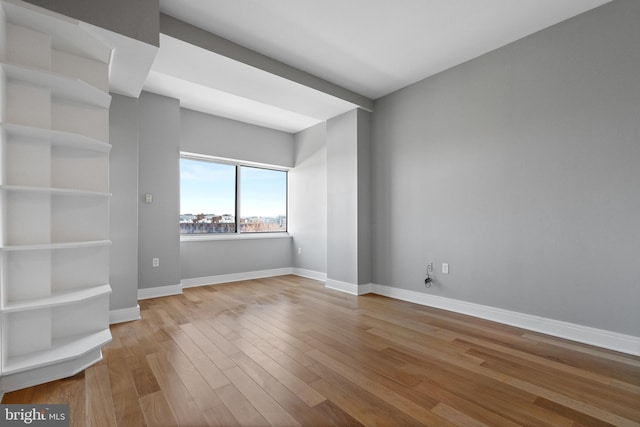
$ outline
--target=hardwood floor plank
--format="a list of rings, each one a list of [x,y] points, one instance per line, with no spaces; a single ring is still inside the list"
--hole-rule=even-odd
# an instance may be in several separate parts
[[[150,427],[166,427],[179,425],[164,395],[161,391],[157,391],[157,392],[145,395],[140,397],[140,402],[146,423]]]
[[[206,425],[206,421],[202,416],[200,408],[198,407],[193,398],[175,370],[163,354],[154,353],[147,356],[150,366],[158,380],[162,391],[179,425]],[[180,351],[176,349],[173,351]]]
[[[233,344],[220,334],[207,322],[196,322],[192,324],[196,327],[197,332],[188,328],[184,330],[188,333],[191,333],[202,350],[213,363],[221,370],[232,368],[236,365],[230,357],[240,352]]]
[[[123,348],[118,348],[111,353],[107,362],[108,370],[116,421],[116,425],[145,425],[144,416],[140,403],[132,372],[128,368]]]
[[[471,348],[483,350],[483,349],[492,351],[495,354],[508,355],[521,360],[533,363],[537,365],[546,366],[553,370],[582,377],[583,378],[603,384],[610,385],[613,381],[611,377],[596,373],[570,365],[535,354],[528,353],[517,349],[513,349],[502,345],[496,344],[471,337],[468,337],[463,340],[468,343]]]
[[[325,397],[318,393],[306,383],[288,370],[288,369],[269,357],[260,350],[242,340],[237,340],[237,344],[246,355],[260,365],[268,372],[275,377],[286,387],[301,398],[308,406],[313,406],[325,400]]]
[[[155,393],[161,389],[155,377],[148,364],[146,357],[147,351],[140,344],[133,332],[133,324],[128,328],[116,328],[115,335],[119,337],[120,346],[125,356],[125,363],[128,365],[133,377],[134,382],[138,395],[142,396],[146,394]]]
[[[214,389],[227,385],[229,382],[222,372],[203,351],[191,351],[187,356],[193,365],[209,385]],[[210,352],[215,346],[191,324],[184,324],[180,327],[192,341],[197,344],[200,348]],[[234,366],[233,362],[229,360],[228,368]]]
[[[303,353],[311,348],[306,343],[288,335],[284,332],[279,330],[275,333],[274,328],[264,327],[264,323],[259,321],[249,314],[240,319],[240,324],[247,329],[252,331],[254,334],[265,342],[268,343],[281,353],[295,358],[298,363],[304,366],[308,366],[314,362],[306,357],[307,356]],[[295,343],[290,345],[290,342]]]
[[[231,412],[227,408],[224,404],[222,404],[214,408],[211,408],[203,412],[203,415],[207,422],[209,426],[216,427],[233,427],[241,425],[235,418]]]
[[[267,421],[245,397],[237,389],[232,383],[228,385],[216,390],[220,398],[224,403],[225,406],[231,413],[240,425],[247,426],[266,426],[270,425]]]
[[[582,425],[594,427],[609,427],[614,425],[598,419],[597,419],[588,415],[569,408],[544,398],[537,398],[534,404],[551,410],[562,415],[575,423]]]
[[[363,426],[363,424],[358,421],[346,412],[329,400],[326,400],[314,407],[323,417],[323,423],[310,423],[309,426],[317,425],[355,427]]]
[[[353,383],[403,412],[413,418],[427,425],[434,424],[443,421],[440,417],[436,416],[427,408],[423,407],[408,399],[396,393],[392,390],[378,382],[370,376],[354,370],[334,359],[317,350],[308,351],[308,355]]]
[[[490,427],[490,426],[475,419],[443,403],[439,403],[431,410],[436,414],[446,419],[451,422],[457,426],[462,427]]]
[[[194,401],[202,411],[222,404],[214,390],[203,377],[186,355],[178,351],[164,352],[165,360],[168,360]]]
[[[514,427],[522,425],[504,417],[505,410],[495,412],[481,405],[477,398],[465,398],[449,391],[443,387],[438,383],[431,381],[425,381],[418,386],[414,388],[414,392],[424,394],[465,414],[477,421],[492,426]]]
[[[297,358],[291,357],[276,348],[272,345],[261,338],[248,329],[238,324],[228,323],[226,324],[235,331],[242,337],[232,341],[241,351],[248,348],[250,349],[254,348],[260,351],[279,364],[284,367],[294,375],[304,382],[311,382],[317,380],[317,376],[302,365],[297,362]],[[297,352],[291,356],[297,356]],[[300,353],[306,358],[306,354]]]
[[[113,340],[103,348],[104,359],[76,376],[4,394],[3,403],[69,403],[71,426],[274,426],[291,425],[314,426],[411,426],[425,425],[569,427],[590,426],[640,426],[640,358],[458,314],[375,295],[354,296],[325,288],[322,282],[289,275],[186,289],[184,294],[140,301],[141,320],[111,326]]]
[[[557,338],[527,332],[522,336],[535,341],[546,343],[556,347],[562,347],[573,351],[587,354],[635,367],[640,367],[640,357],[632,357],[608,350],[607,349],[597,348]]]
[[[567,396],[521,380],[513,378],[509,378],[505,382],[522,390],[525,390],[533,394],[544,398],[568,408],[585,414],[593,418],[616,425],[625,426],[640,426],[640,422],[635,421],[612,413],[597,406],[582,402]]]
[[[311,367],[317,372],[321,379],[311,384],[314,389],[327,397],[330,401],[359,422],[365,425],[411,426],[421,426],[425,424],[406,414],[376,396],[365,389],[354,384],[331,370],[321,363],[317,363]],[[446,420],[434,414],[438,421],[430,425],[445,426],[453,425]]]
[[[288,389],[284,385],[245,354],[242,354],[237,357],[236,361],[241,369],[256,383],[263,389],[281,406],[302,425],[319,426],[327,424],[326,421],[317,410],[318,406],[310,407],[302,400]]]
[[[94,426],[98,427],[111,426],[116,426],[116,420],[112,393],[109,380],[109,368],[105,365],[91,367],[85,370],[86,392],[86,414],[87,426]]]
[[[551,391],[558,392],[570,398],[603,408],[609,412],[640,422],[640,405],[633,407],[639,401],[634,393],[610,388],[604,391],[601,383],[589,380],[585,381],[571,373],[567,373],[563,371],[517,359],[508,354],[500,353],[489,353],[489,350],[474,352],[487,360],[482,365],[531,384],[542,387]]]
[[[314,332],[308,333],[319,341],[313,343],[315,349],[319,350],[337,360],[348,365],[353,369],[358,370],[363,367],[384,377],[408,387],[413,387],[421,382],[419,379],[403,370],[397,363],[384,357],[383,353],[371,351],[354,351],[352,346],[345,345],[322,333]]]
[[[415,363],[406,367],[417,374],[421,372],[425,379],[425,381],[413,389],[427,394],[431,393],[434,384],[461,398],[520,425],[525,425],[535,427],[544,426],[567,426],[571,424],[568,420],[559,415],[545,409],[533,406],[535,395],[530,394],[515,387],[510,387],[492,377],[485,376],[480,373],[462,371],[454,365],[448,365],[443,362],[433,361],[419,366]],[[471,407],[461,406],[463,412],[469,413]],[[504,404],[506,396],[508,396],[509,405]]]
[[[278,426],[300,426],[300,424],[287,412],[267,393],[246,374],[240,368],[236,367],[223,371],[232,383],[271,425]]]

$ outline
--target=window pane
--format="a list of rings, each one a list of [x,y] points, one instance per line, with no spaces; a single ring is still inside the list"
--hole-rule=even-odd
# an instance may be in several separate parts
[[[235,200],[236,178],[235,166],[190,159],[180,158],[180,229],[182,234],[220,233],[235,232]]]
[[[287,230],[287,172],[281,171],[242,166],[240,177],[240,232],[282,232]]]

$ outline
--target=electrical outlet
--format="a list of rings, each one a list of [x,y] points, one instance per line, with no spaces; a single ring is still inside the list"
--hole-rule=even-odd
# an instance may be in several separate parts
[[[299,247],[297,250],[297,252],[298,254],[302,254],[302,248]]]
[[[444,274],[448,274],[449,272],[449,267],[448,263],[442,263],[442,273]]]
[[[159,258],[154,258],[153,257],[152,262],[153,267],[158,267],[159,265]]]
[[[433,271],[433,265],[430,261],[427,265],[427,269],[426,270],[428,274],[431,274]]]

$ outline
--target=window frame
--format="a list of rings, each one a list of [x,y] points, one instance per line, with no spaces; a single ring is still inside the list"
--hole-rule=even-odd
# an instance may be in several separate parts
[[[235,167],[235,210],[234,214],[235,224],[235,232],[207,233],[180,233],[180,241],[217,240],[253,239],[274,238],[282,238],[291,237],[288,231],[289,223],[289,174],[290,168],[281,166],[224,158],[213,156],[180,151],[179,155],[179,159],[186,159],[233,166]],[[286,221],[285,230],[273,231],[242,232],[240,219],[241,205],[241,167],[255,168],[283,172],[285,173],[285,215]],[[179,176],[180,186],[181,188],[181,176]]]

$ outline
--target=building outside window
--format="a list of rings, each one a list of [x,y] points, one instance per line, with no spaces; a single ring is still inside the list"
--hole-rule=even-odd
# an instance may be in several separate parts
[[[287,171],[218,161],[208,158],[182,155],[180,161],[180,232],[184,234],[258,233],[287,232]]]

